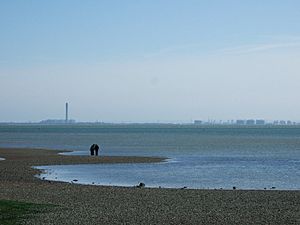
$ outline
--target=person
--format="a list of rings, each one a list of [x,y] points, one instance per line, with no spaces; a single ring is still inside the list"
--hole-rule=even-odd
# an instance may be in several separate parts
[[[95,153],[95,155],[98,156],[99,147],[96,143],[94,147]]]
[[[98,156],[99,146],[96,144],[92,144],[90,148],[90,155],[93,156],[95,155]]]
[[[90,155],[93,156],[94,154],[95,148],[95,144],[92,144],[90,148]]]

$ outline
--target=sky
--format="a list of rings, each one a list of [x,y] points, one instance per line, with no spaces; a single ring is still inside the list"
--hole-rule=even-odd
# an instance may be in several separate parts
[[[150,0],[89,0],[85,1],[73,0],[54,0],[50,1],[28,0],[3,1],[0,4],[0,122],[35,122],[46,119],[64,119],[65,102],[69,102],[70,117],[78,121],[131,122],[190,122],[194,120],[230,120],[235,119],[300,120],[300,1],[296,0],[205,0]]]

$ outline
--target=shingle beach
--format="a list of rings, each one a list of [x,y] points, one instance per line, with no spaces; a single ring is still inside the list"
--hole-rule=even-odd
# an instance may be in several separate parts
[[[41,172],[31,166],[91,163],[145,163],[162,162],[163,158],[139,157],[99,157],[58,155],[60,151],[36,149],[11,149],[1,148],[0,157],[6,159],[0,161],[0,199],[13,200],[35,203],[44,203],[57,205],[57,210],[40,214],[29,220],[24,220],[23,224],[83,224],[180,224],[280,224],[284,225],[293,224],[300,224],[300,191],[256,190],[202,190],[150,188],[122,187],[115,187],[84,185],[42,180],[34,176]]]

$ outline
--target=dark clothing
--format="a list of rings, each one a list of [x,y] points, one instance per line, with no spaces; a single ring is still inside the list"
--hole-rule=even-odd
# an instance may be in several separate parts
[[[99,146],[97,144],[93,144],[92,146],[91,144],[90,150],[90,154],[93,156],[94,155],[98,156]]]
[[[94,153],[94,148],[95,144],[93,144],[92,146],[91,144],[90,151],[90,155],[92,155],[93,157]]]
[[[95,155],[98,156],[99,145],[98,147],[97,143],[94,148],[95,151]]]

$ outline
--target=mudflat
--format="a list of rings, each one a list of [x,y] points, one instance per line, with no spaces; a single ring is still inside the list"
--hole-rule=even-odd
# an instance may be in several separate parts
[[[300,224],[300,191],[256,190],[203,190],[148,188],[93,186],[41,180],[35,177],[40,171],[32,168],[32,166],[93,163],[146,163],[161,162],[164,158],[138,157],[106,157],[72,156],[58,155],[60,151],[37,149],[15,149],[1,148],[0,157],[6,158],[0,162],[0,199],[22,201],[31,203],[48,204],[53,204],[57,206],[58,210],[40,213],[30,219],[24,220],[22,224],[286,224]]]

